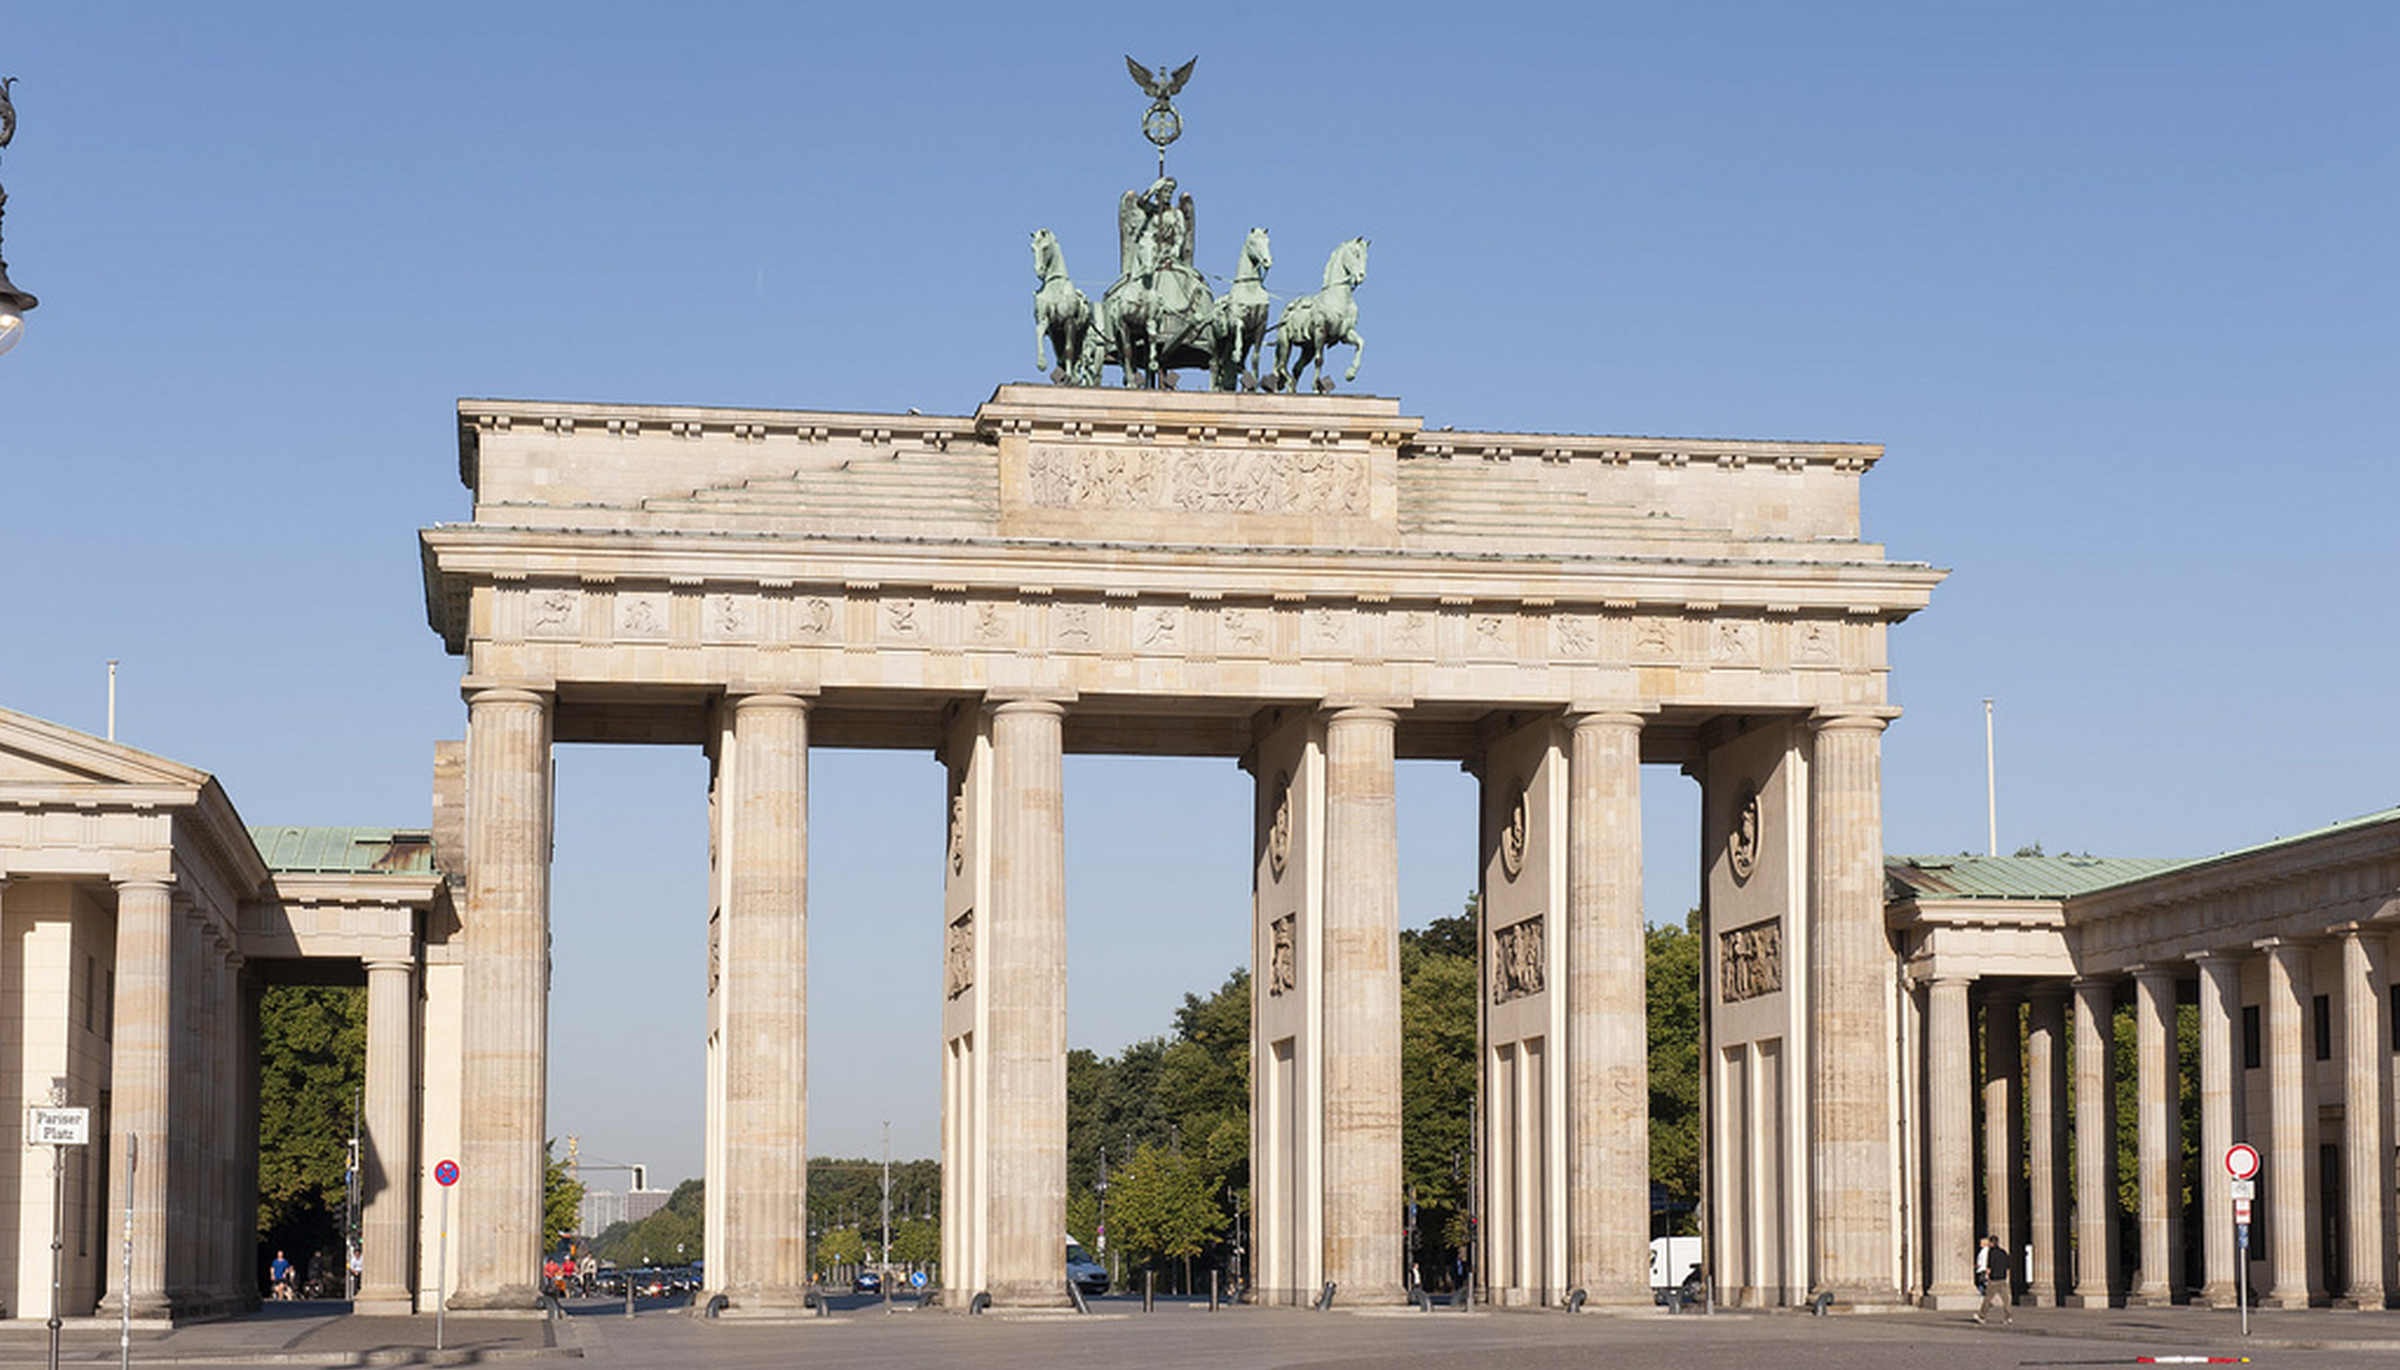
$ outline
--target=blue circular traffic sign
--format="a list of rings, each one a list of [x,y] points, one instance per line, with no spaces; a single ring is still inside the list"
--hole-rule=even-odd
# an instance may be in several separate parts
[[[454,1160],[444,1159],[435,1166],[433,1174],[437,1184],[446,1188],[455,1184],[459,1177],[459,1167]]]
[[[926,1272],[920,1270],[910,1273],[909,1282],[913,1288],[921,1289],[925,1287],[927,1280]]]

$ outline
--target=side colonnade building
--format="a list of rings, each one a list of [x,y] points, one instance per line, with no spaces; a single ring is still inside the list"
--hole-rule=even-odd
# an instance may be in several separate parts
[[[257,1305],[263,1269],[258,1236],[259,996],[271,984],[364,984],[369,1001],[362,1158],[363,1310],[415,1307],[419,1233],[419,1148],[428,1131],[454,1133],[459,971],[450,881],[434,868],[429,830],[245,827],[218,782],[203,771],[27,715],[0,708],[0,1230],[0,1313],[18,1319],[50,1316],[50,1243],[57,1191],[51,1148],[27,1142],[28,1106],[52,1100],[91,1110],[90,1142],[64,1149],[60,1315],[130,1312],[139,1319],[208,1317]],[[123,1253],[129,1200],[132,1216],[130,1279]]]
[[[1891,923],[1909,987],[1907,1024],[1915,1139],[1909,1160],[1926,1203],[1912,1235],[1924,1244],[1927,1298],[1935,1307],[1973,1307],[1973,1243],[1982,1232],[2003,1234],[2026,1259],[2021,1277],[2036,1304],[2099,1307],[2187,1302],[2234,1307],[2246,1256],[2252,1297],[2264,1307],[2385,1309],[2395,1290],[2395,1072],[2400,1026],[2389,955],[2400,921],[2400,808],[2243,850],[2185,863],[2060,857],[1895,857],[1890,861]],[[2247,1251],[2236,1246],[2232,1178],[2222,1160],[2236,1141],[2260,1152]],[[2132,1175],[2120,1174],[2119,1139],[2131,1112]],[[2120,1078],[2120,1038],[2131,1042],[2131,1080]]]

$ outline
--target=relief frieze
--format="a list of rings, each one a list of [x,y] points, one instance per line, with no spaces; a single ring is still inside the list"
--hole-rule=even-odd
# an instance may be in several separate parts
[[[1719,934],[1719,1000],[1724,1003],[1740,1002],[1781,991],[1784,987],[1783,964],[1779,922],[1772,920]]]
[[[1038,508],[1310,515],[1367,513],[1370,463],[1364,454],[1316,451],[1272,451],[1210,448],[1181,451],[1039,444],[1028,447],[1025,468],[1028,503]]]
[[[526,601],[525,614],[527,635],[541,637],[574,637],[580,632],[582,597],[579,591],[568,589],[545,589],[532,592]]]
[[[656,592],[619,592],[616,598],[616,635],[621,638],[641,639],[666,637],[669,625],[667,595]]]
[[[972,987],[974,982],[974,944],[973,911],[969,909],[948,925],[945,940],[945,998],[955,999]]]
[[[1287,914],[1274,920],[1270,926],[1270,948],[1267,981],[1270,996],[1280,996],[1296,988],[1296,914]]]
[[[1543,992],[1546,982],[1543,916],[1537,915],[1494,931],[1490,970],[1492,1002],[1497,1005]]]

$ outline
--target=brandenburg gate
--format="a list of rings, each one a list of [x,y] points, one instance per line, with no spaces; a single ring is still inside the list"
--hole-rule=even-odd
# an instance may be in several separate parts
[[[812,747],[920,748],[947,768],[947,839],[926,842],[945,872],[943,965],[923,967],[925,993],[943,995],[943,1284],[953,1306],[1065,1304],[1066,1068],[1063,756],[1067,751],[1236,757],[1255,779],[1252,1179],[1256,1287],[1269,1302],[1395,1303],[1404,1296],[1394,762],[1457,759],[1481,780],[1481,892],[1482,1278],[1502,1303],[1649,1302],[1641,764],[1680,765],[1703,794],[1715,1280],[1745,1301],[1899,1303],[1904,1283],[1898,966],[1884,928],[1879,782],[1889,627],[1923,606],[1942,573],[1860,540],[1859,491],[1876,446],[1433,431],[1390,398],[1007,385],[965,417],[475,401],[458,408],[472,518],[422,533],[429,619],[464,665],[465,972],[458,1284],[454,1307],[530,1305],[540,1263],[552,746],[563,741],[697,745],[711,758],[706,1281],[738,1315],[796,1307],[805,1292],[807,798]]]

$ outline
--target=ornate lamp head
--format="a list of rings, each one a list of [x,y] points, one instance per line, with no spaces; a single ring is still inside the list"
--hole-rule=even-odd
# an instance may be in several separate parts
[[[20,340],[24,327],[23,315],[38,305],[36,297],[15,287],[8,279],[4,257],[0,257],[0,354],[6,353]],[[4,149],[14,137],[15,115],[8,91],[16,77],[0,79],[0,149]],[[7,196],[4,187],[0,187],[0,217],[4,217]]]

